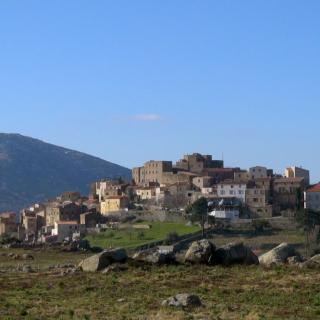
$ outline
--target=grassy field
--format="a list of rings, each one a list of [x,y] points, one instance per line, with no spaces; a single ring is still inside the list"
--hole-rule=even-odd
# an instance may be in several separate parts
[[[130,266],[128,270],[121,273],[103,274],[88,274],[82,273],[66,276],[62,276],[44,272],[35,274],[0,274],[0,319],[135,319],[173,320],[196,319],[244,319],[248,320],[265,319],[320,319],[320,292],[319,288],[320,274],[317,270],[305,270],[285,268],[263,269],[259,267],[234,267],[230,268],[199,266],[183,266],[149,267],[139,268]],[[172,309],[160,306],[163,300],[178,293],[194,293],[200,296],[204,304],[200,309]]]
[[[137,246],[142,245],[155,241],[164,240],[169,233],[175,232],[179,235],[189,234],[200,230],[199,226],[186,226],[185,224],[175,223],[171,223],[153,222],[148,224],[152,225],[151,229],[145,230],[136,230],[132,229],[122,230],[109,230],[100,234],[86,236],[92,246],[98,246],[104,248],[115,247],[132,248]]]
[[[60,264],[73,264],[77,265],[81,260],[91,255],[87,253],[71,252],[63,252],[59,249],[49,249],[51,250],[37,249],[28,250],[22,249],[0,249],[0,270],[9,270],[14,268],[20,265],[26,264],[37,270],[46,270],[50,266],[54,266]],[[8,252],[21,255],[26,253],[31,254],[35,259],[30,261],[16,260],[10,259],[4,255],[10,253]]]
[[[213,235],[211,240],[215,243],[216,246],[221,246],[228,243],[233,242],[242,242],[250,247],[259,254],[264,252],[270,250],[281,243],[284,242],[291,244],[302,254],[305,255],[305,234],[298,230],[276,230],[268,231],[257,234],[251,231],[236,231],[231,231]]]
[[[156,320],[213,319],[220,320],[235,319],[255,320],[262,319],[320,319],[320,272],[316,270],[282,267],[267,269],[255,266],[250,267],[238,266],[227,268],[222,267],[194,266],[137,267],[129,265],[127,271],[107,274],[96,273],[92,274],[79,273],[67,275],[48,270],[49,265],[66,264],[78,264],[87,254],[62,252],[57,249],[44,250],[0,249],[0,270],[11,270],[7,273],[0,273],[0,319],[119,319]],[[215,235],[212,240],[218,245],[241,240],[253,248],[268,248],[286,240],[301,248],[304,238],[299,232],[285,231],[266,233],[253,237],[251,233],[232,231],[223,235]],[[199,295],[204,304],[200,309],[172,309],[160,306],[163,300],[178,293],[193,293]],[[7,252],[20,253],[30,253],[35,257],[35,261],[27,262],[11,259],[2,254]],[[31,264],[37,273],[21,273],[11,272],[20,264]],[[158,231],[155,236],[161,237],[174,229],[172,225],[164,231]]]

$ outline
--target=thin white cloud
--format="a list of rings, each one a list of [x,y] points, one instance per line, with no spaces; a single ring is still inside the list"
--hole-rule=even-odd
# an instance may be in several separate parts
[[[151,122],[155,121],[159,121],[163,119],[160,115],[156,114],[137,114],[132,117],[133,120],[138,121]]]

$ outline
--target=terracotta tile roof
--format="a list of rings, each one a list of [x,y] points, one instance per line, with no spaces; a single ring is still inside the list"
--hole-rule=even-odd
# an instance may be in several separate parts
[[[78,222],[76,221],[60,221],[56,223],[59,225],[71,225],[78,224]]]
[[[315,185],[314,185],[307,189],[307,192],[320,192],[320,183],[319,183]]]
[[[297,182],[301,182],[305,179],[302,177],[296,177],[288,178],[284,177],[282,178],[277,178],[273,181],[276,183],[280,183],[293,182],[293,183]]]

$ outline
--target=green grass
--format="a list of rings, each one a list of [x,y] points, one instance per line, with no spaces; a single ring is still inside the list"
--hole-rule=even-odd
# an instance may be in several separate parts
[[[20,265],[29,265],[36,270],[45,270],[50,266],[54,266],[60,264],[74,264],[76,265],[83,259],[91,255],[87,253],[69,252],[63,252],[59,249],[34,249],[30,250],[20,249],[0,249],[0,270],[11,270],[16,267]],[[22,260],[15,260],[1,254],[7,254],[12,253],[21,255],[27,253],[31,254],[35,259],[26,261]]]
[[[175,232],[179,235],[187,234],[199,231],[201,229],[197,226],[186,226],[185,224],[177,223],[170,223],[154,222],[149,224],[153,227],[148,230],[136,230],[132,229],[122,230],[109,230],[100,234],[87,236],[87,238],[90,242],[91,246],[98,246],[103,248],[116,247],[131,248],[149,243],[155,241],[164,240],[169,233]]]
[[[225,234],[213,235],[212,240],[216,246],[221,246],[231,242],[242,242],[250,247],[254,249],[260,249],[261,253],[270,250],[281,243],[285,242],[294,245],[297,250],[302,254],[305,254],[305,234],[298,230],[274,230],[271,232],[263,232],[259,234],[254,234],[249,232],[223,233]]]
[[[0,310],[0,319],[134,319],[164,319],[168,320],[197,319],[243,319],[247,320],[266,319],[320,319],[320,300],[318,284],[320,280],[320,273],[316,270],[306,270],[287,268],[264,269],[255,266],[249,267],[234,266],[229,268],[201,266],[167,266],[165,267],[129,267],[129,270],[121,273],[103,274],[99,273],[89,274],[82,273],[66,276],[62,276],[48,273],[30,274],[0,274],[0,295],[1,299]],[[193,293],[199,295],[205,305],[198,309],[173,309],[161,306],[161,302],[169,297],[179,293]]]
[[[212,267],[208,266],[190,266],[184,265],[156,267],[145,266],[141,267],[129,265],[127,271],[107,274],[97,273],[80,273],[64,276],[57,272],[47,270],[49,265],[72,263],[76,264],[87,255],[83,253],[66,253],[56,249],[42,250],[0,249],[0,270],[12,270],[19,264],[31,264],[40,272],[28,274],[14,272],[0,273],[0,319],[111,319],[153,320],[216,319],[252,320],[273,319],[320,319],[320,293],[319,289],[320,277],[319,270],[302,269],[291,267],[278,267],[267,269],[257,266]],[[300,243],[304,236],[298,232],[279,231],[271,235],[264,234],[254,237],[243,235],[242,240],[252,247],[273,245],[285,241],[292,243]],[[198,309],[173,309],[161,306],[162,300],[179,293],[195,293],[202,299],[204,306]],[[34,261],[20,262],[1,255],[8,252],[21,253],[29,252],[35,257]],[[213,241],[218,245],[239,240],[234,233],[228,236],[216,236]],[[155,226],[152,231],[159,237],[173,231],[174,225],[167,224],[165,230],[158,231]]]

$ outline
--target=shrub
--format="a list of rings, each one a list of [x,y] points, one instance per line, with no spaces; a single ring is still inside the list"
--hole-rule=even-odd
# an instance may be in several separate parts
[[[166,237],[165,242],[166,245],[170,245],[178,241],[179,239],[179,235],[175,232],[172,232],[168,233]]]
[[[254,228],[255,232],[262,232],[266,229],[271,227],[270,223],[266,220],[253,220],[252,223],[252,227]]]
[[[143,231],[139,231],[141,232],[138,232],[137,239],[140,240],[144,240],[145,239],[145,235]]]

